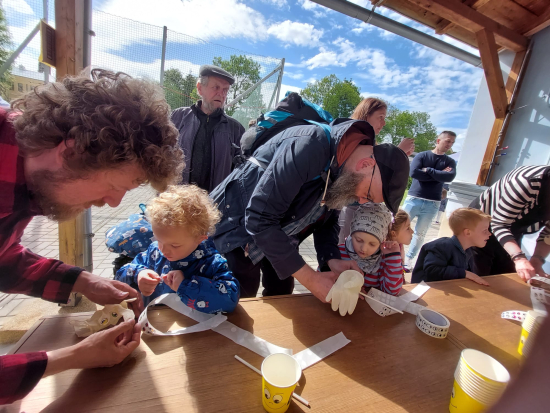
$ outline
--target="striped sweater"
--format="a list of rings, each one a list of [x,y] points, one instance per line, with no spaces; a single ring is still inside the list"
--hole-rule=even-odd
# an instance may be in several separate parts
[[[550,212],[550,188],[548,188],[548,178],[550,170],[550,166],[524,166],[511,171],[481,194],[478,200],[481,210],[492,216],[491,227],[493,233],[502,245],[509,241],[514,241],[520,238],[524,233],[535,233],[544,227],[537,241],[541,240],[550,234],[549,224]]]
[[[367,288],[374,287],[384,292],[395,296],[398,295],[402,287],[403,281],[403,275],[402,258],[400,252],[394,252],[383,255],[379,268],[376,274],[364,274],[364,287]],[[345,244],[343,243],[338,245],[342,260],[352,260],[346,251]]]

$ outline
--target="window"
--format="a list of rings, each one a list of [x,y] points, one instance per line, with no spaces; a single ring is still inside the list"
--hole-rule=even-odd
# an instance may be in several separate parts
[[[10,87],[11,85],[10,89],[12,90],[15,90],[15,84],[12,82],[10,82]]]
[[[22,83],[18,83],[18,92],[23,92],[23,85]]]

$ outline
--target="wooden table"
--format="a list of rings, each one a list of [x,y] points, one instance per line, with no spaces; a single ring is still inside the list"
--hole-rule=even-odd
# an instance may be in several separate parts
[[[444,314],[452,322],[448,339],[436,339],[423,334],[415,325],[415,317],[409,314],[380,317],[364,302],[360,301],[353,315],[342,317],[310,295],[297,295],[272,298],[243,300],[237,310],[229,316],[229,321],[274,344],[300,351],[342,331],[352,341],[347,346],[305,371],[296,391],[311,402],[310,409],[294,401],[288,411],[345,412],[447,412],[455,367],[462,349],[470,347],[486,352],[504,364],[514,377],[519,367],[519,357],[516,350],[521,328],[518,323],[500,318],[501,311],[510,310],[528,310],[531,306],[528,287],[515,275],[499,275],[485,278],[492,286],[483,287],[468,280],[435,282],[419,303]],[[261,378],[234,359],[235,353],[259,368],[263,358],[212,331],[174,337],[144,337],[138,349],[121,364],[112,368],[65,372],[45,379],[23,400],[6,407],[4,411],[89,412],[261,412]],[[68,321],[87,317],[87,314],[44,317],[16,345],[14,352],[57,349],[78,342]],[[194,322],[167,307],[153,312],[150,321],[160,329],[168,330],[175,323],[185,326]],[[405,289],[411,290],[415,285],[407,285]]]

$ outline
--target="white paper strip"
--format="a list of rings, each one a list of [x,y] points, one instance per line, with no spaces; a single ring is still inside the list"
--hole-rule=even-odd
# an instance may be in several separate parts
[[[139,322],[142,327],[142,331],[146,334],[158,336],[170,336],[204,331],[210,329],[230,339],[236,343],[264,357],[274,353],[284,353],[292,355],[292,350],[277,346],[262,339],[245,330],[242,329],[227,321],[227,317],[220,314],[214,315],[203,313],[189,307],[182,303],[177,294],[172,293],[170,294],[165,294],[152,301],[139,317]],[[198,322],[197,325],[165,333],[161,332],[151,325],[147,315],[148,311],[155,311],[149,307],[161,304],[163,304]]]
[[[501,313],[501,318],[506,319],[514,320],[516,321],[523,322],[526,316],[526,312],[520,311],[506,311]]]
[[[313,346],[300,352],[293,356],[298,362],[303,370],[315,364],[324,358],[342,348],[351,342],[342,332],[337,334]]]
[[[415,301],[418,299],[427,292],[430,288],[430,286],[428,285],[423,281],[419,284],[412,290],[403,295],[399,296],[399,298],[405,301],[410,302]]]

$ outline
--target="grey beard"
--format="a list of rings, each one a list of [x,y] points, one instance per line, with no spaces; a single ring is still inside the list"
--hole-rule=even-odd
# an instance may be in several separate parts
[[[358,201],[358,197],[356,195],[358,185],[363,181],[364,177],[362,174],[354,172],[350,172],[343,170],[341,174],[330,187],[327,191],[325,199],[326,206],[330,209],[340,210],[344,207]]]

